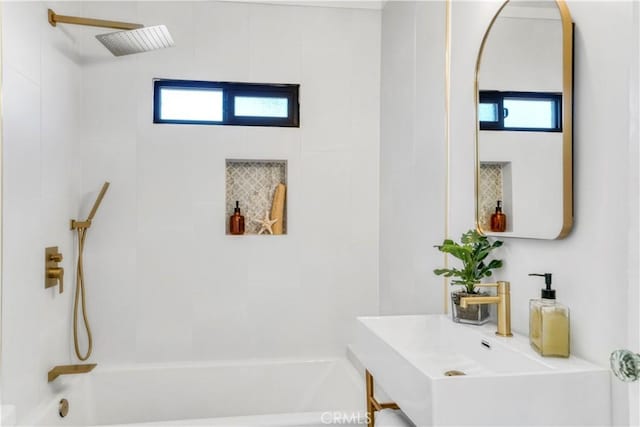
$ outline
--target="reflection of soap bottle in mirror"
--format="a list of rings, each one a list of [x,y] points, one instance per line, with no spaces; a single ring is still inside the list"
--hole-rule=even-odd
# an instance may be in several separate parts
[[[245,223],[244,218],[241,214],[239,206],[239,201],[236,201],[236,206],[234,210],[234,214],[230,218],[230,234],[235,235],[240,235],[244,234],[245,230]]]
[[[506,215],[502,212],[501,201],[497,200],[497,205],[495,209],[495,213],[491,215],[490,224],[490,228],[492,232],[504,232],[506,229]]]

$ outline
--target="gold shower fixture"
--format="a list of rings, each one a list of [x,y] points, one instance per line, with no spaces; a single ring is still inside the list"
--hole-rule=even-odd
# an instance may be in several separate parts
[[[95,215],[110,184],[109,182],[105,182],[102,187],[87,218],[85,221],[81,221],[71,220],[71,230],[78,229],[82,229],[80,228],[88,229],[91,225],[92,220]]]
[[[48,22],[55,27],[59,23],[88,26],[121,30],[121,31],[97,35],[96,38],[115,56],[119,56],[149,51],[173,46],[174,42],[170,33],[165,25],[159,25],[146,27],[141,24],[81,17],[61,15],[56,14],[52,9],[48,9]]]
[[[82,361],[86,360],[91,356],[93,342],[91,329],[89,325],[86,307],[85,286],[83,259],[84,246],[87,232],[96,213],[109,186],[109,182],[105,182],[102,187],[86,220],[82,221],[71,220],[71,229],[77,231],[78,237],[78,256],[76,276],[76,288],[73,311],[73,323],[74,345],[76,356]],[[88,342],[88,348],[84,355],[80,353],[78,334],[78,321],[79,303],[81,303],[82,315]]]
[[[63,293],[63,288],[64,268],[58,265],[63,259],[63,255],[59,252],[58,247],[47,247],[45,250],[45,289],[59,285],[59,293]]]
[[[140,24],[97,19],[62,15],[56,14],[52,9],[48,9],[48,20],[51,25],[55,27],[59,23],[88,26],[125,30],[130,30],[142,28],[145,26]]]
[[[49,371],[47,376],[48,382],[52,382],[57,378],[62,375],[80,374],[87,373],[93,370],[98,364],[76,364],[74,365],[60,365],[56,366]]]

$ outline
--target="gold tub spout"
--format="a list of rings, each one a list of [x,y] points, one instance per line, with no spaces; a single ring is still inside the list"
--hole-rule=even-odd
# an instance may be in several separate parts
[[[479,297],[464,297],[460,299],[460,307],[466,309],[468,305],[479,304],[497,304],[498,316],[497,335],[508,337],[512,336],[511,328],[510,309],[510,282],[500,281],[496,283],[478,284],[477,287],[493,287],[497,288],[497,296]]]
[[[87,373],[93,370],[98,364],[77,364],[75,365],[62,365],[56,366],[48,372],[48,382],[52,382],[61,375],[78,374]]]

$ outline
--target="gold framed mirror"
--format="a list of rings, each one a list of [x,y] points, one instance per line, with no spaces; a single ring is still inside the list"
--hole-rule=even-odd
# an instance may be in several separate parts
[[[488,235],[542,239],[559,239],[568,235],[573,225],[573,33],[573,25],[567,5],[563,0],[541,0],[537,1],[507,0],[492,19],[482,41],[476,63],[475,78],[476,134],[475,143],[475,190],[476,226],[479,232]]]

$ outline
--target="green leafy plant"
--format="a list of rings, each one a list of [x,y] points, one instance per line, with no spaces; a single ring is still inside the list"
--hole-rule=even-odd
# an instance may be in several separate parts
[[[497,240],[491,243],[487,237],[479,234],[476,230],[470,230],[462,234],[460,244],[449,239],[445,239],[441,245],[434,246],[444,253],[447,253],[462,261],[462,268],[443,268],[434,270],[435,275],[443,275],[446,277],[456,277],[451,282],[452,285],[461,285],[466,288],[466,292],[472,294],[476,293],[475,286],[484,278],[492,275],[492,270],[501,268],[503,264],[502,260],[493,259],[487,263],[486,260],[489,254],[495,249],[503,245],[502,241]]]

